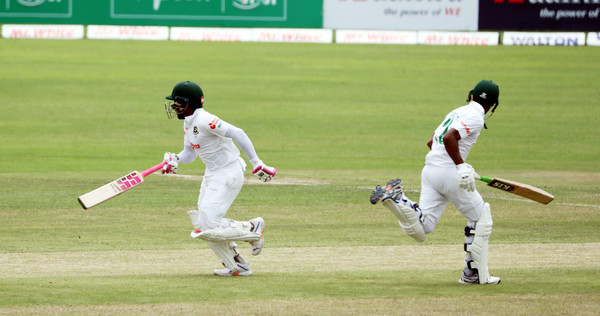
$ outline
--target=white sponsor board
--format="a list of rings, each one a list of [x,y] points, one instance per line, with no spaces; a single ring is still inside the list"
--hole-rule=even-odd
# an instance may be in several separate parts
[[[333,29],[369,29],[392,30],[438,30],[461,31],[474,31],[478,29],[478,19],[479,1],[473,0],[324,0],[324,20],[323,27]]]
[[[307,43],[332,43],[333,37],[333,31],[328,29],[278,29],[256,28],[252,30],[252,40],[258,42],[284,42]]]
[[[177,41],[208,41],[231,42],[244,42],[252,40],[252,29],[244,28],[209,28],[187,27],[171,27],[170,39]]]
[[[499,32],[442,32],[420,31],[418,34],[418,43],[428,45],[461,45],[484,46],[497,46],[499,42]]]
[[[324,29],[289,29],[267,28],[206,28],[184,27],[171,27],[170,40],[189,41],[232,41],[239,42],[244,41],[267,42],[284,42],[307,43],[331,43],[333,40],[333,31]]]
[[[587,45],[590,46],[600,46],[600,32],[589,32],[587,38]]]
[[[502,44],[505,45],[530,46],[585,46],[585,33],[581,32],[560,32],[556,33],[534,32],[504,32],[503,37]]]
[[[335,42],[345,44],[417,44],[417,32],[413,31],[389,31],[367,30],[337,30],[336,35]]]
[[[128,40],[168,40],[169,36],[169,28],[165,26],[125,26],[103,25],[89,25],[87,28],[87,38],[92,39],[105,39]]]
[[[6,24],[2,26],[2,37],[7,38],[45,39],[82,39],[84,35],[84,29],[83,25],[16,25]]]

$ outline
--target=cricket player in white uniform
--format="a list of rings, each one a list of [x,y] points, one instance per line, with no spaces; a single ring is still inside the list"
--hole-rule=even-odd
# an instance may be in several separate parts
[[[465,284],[499,284],[500,278],[489,276],[487,260],[488,256],[488,242],[493,226],[489,204],[485,203],[475,187],[475,180],[479,177],[475,172],[473,167],[465,162],[471,148],[476,142],[480,133],[485,127],[485,119],[490,117],[498,105],[499,87],[491,81],[482,80],[469,93],[468,104],[451,111],[437,128],[427,144],[431,150],[426,156],[425,166],[422,171],[420,200],[418,204],[410,200],[402,191],[400,179],[392,179],[383,188],[378,185],[371,195],[370,200],[373,205],[380,201],[398,218],[400,226],[406,233],[419,242],[423,242],[427,234],[433,231],[448,204],[452,203],[468,221],[465,230],[465,266],[459,282]]]
[[[252,274],[250,263],[246,261],[238,251],[236,241],[244,241],[250,243],[252,255],[259,255],[264,245],[264,237],[265,221],[260,217],[245,221],[241,221],[225,218],[226,213],[243,186],[246,164],[234,142],[243,150],[253,167],[252,173],[264,182],[270,181],[276,173],[276,169],[268,166],[259,159],[252,143],[244,131],[208,112],[203,108],[204,94],[198,85],[188,80],[177,84],[166,98],[165,109],[169,118],[176,116],[183,121],[184,135],[183,150],[177,154],[166,152],[163,160],[168,163],[163,167],[162,173],[177,173],[178,164],[192,163],[198,156],[206,166],[199,194],[197,209],[187,212],[195,229],[191,233],[191,237],[203,239],[215,253],[225,267],[224,269],[215,269],[213,274],[221,276],[247,276]]]

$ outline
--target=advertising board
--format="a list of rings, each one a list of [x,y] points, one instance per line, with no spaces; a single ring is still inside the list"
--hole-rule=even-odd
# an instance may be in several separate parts
[[[39,25],[17,24],[4,24],[2,27],[2,37],[5,38],[38,39],[54,39],[69,40],[82,39],[84,36],[84,25]]]
[[[584,46],[586,43],[586,34],[583,32],[504,32],[503,37],[503,45],[526,46]]]
[[[478,2],[474,0],[323,0],[323,27],[334,29],[368,29],[391,30],[459,30],[472,31],[477,30]]]
[[[75,24],[161,26],[193,26],[216,27],[269,27],[292,28],[321,28],[323,20],[322,9],[322,0],[101,0],[4,0],[0,7],[0,24],[14,23],[47,24]]]
[[[600,46],[600,32],[589,32],[587,38],[587,45],[590,46]]]
[[[479,30],[495,30],[548,31],[596,31],[600,30],[600,0],[479,0]]]
[[[499,42],[499,32],[450,32],[428,31],[420,31],[418,34],[418,44],[431,45],[456,45],[479,46],[497,46]]]

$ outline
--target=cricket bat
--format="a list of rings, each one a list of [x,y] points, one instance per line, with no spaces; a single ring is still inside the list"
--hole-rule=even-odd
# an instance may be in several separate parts
[[[548,204],[554,199],[553,195],[543,190],[533,186],[521,183],[515,181],[511,181],[498,178],[492,178],[480,176],[479,180],[487,183],[487,185],[504,191],[524,197],[543,204]]]
[[[120,178],[83,195],[79,196],[78,201],[84,209],[88,209],[94,206],[104,202],[125,192],[142,183],[145,177],[162,168],[167,162],[162,162],[140,173],[138,171],[134,171]]]

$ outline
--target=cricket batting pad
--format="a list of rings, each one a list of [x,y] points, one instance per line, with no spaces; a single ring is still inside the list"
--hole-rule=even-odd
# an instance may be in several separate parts
[[[470,251],[472,258],[475,264],[474,268],[478,268],[479,282],[481,284],[486,284],[490,277],[488,266],[488,252],[489,238],[491,234],[493,224],[490,207],[488,203],[485,203],[482,214],[475,227],[475,236],[471,245],[467,247],[466,251]]]
[[[203,231],[195,230],[191,232],[191,238],[199,238],[208,241],[218,242],[219,241],[244,241],[248,242],[260,240],[262,236],[260,232],[252,232],[240,229],[236,227],[229,227],[225,228],[215,228]]]
[[[385,199],[382,203],[398,218],[400,226],[406,234],[410,236],[418,242],[424,242],[426,238],[426,235],[424,231],[423,226],[419,220],[417,213],[413,209],[401,204],[396,203],[393,199]]]
[[[237,254],[235,250],[231,248],[229,243],[224,241],[215,242],[211,241],[206,241],[207,244],[216,255],[219,258],[226,268],[233,270],[237,265],[237,264],[234,258]]]

